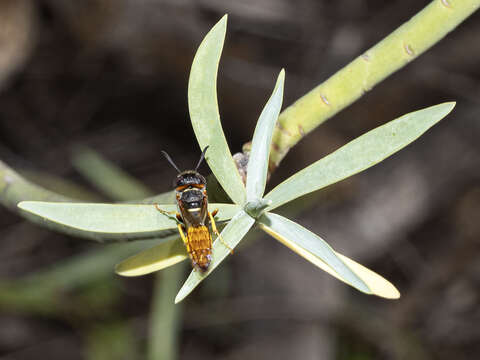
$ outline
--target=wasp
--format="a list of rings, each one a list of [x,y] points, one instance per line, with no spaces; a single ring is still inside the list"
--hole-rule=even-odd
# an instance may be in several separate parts
[[[206,179],[197,171],[205,157],[208,146],[203,149],[200,159],[194,170],[190,170],[180,171],[169,155],[164,150],[162,153],[170,164],[177,170],[178,174],[174,181],[175,193],[178,212],[174,212],[178,230],[185,245],[191,261],[192,267],[206,272],[211,262],[212,256],[212,237],[209,228],[209,224],[212,230],[227,248],[232,252],[234,251],[224,243],[217,229],[214,218],[218,211],[218,209],[211,212],[208,211],[208,199],[206,185]],[[172,214],[161,209],[155,204],[156,209],[167,216]]]

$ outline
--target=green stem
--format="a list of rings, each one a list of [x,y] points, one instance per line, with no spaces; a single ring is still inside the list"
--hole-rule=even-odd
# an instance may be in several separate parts
[[[34,184],[24,178],[8,166],[4,162],[0,161],[0,203],[10,210],[27,219],[44,227],[63,233],[74,236],[86,238],[86,232],[82,232],[50,221],[46,221],[18,208],[17,204],[22,201],[30,200],[43,201],[68,202],[80,202],[78,201],[56,193]],[[89,238],[95,240],[102,241],[93,234]]]
[[[177,265],[165,269],[155,275],[154,295],[152,301],[150,323],[150,331],[148,345],[148,360],[173,360],[178,358],[178,336],[180,328],[181,314],[181,310],[182,306],[176,305],[172,300],[178,291],[177,287],[180,282],[184,278],[186,262],[182,262]]]
[[[90,327],[85,340],[85,348],[83,352],[83,358],[87,360],[107,360],[130,359],[137,359],[137,341],[134,326],[129,322],[101,320],[100,324],[93,323]]]
[[[316,87],[283,111],[280,116],[273,137],[270,160],[270,171],[274,170],[292,147],[297,143],[307,134],[328,119],[355,101],[381,81],[407,64],[439,41],[475,11],[480,5],[480,0],[434,0],[416,15],[376,45],[358,57],[323,83]]]
[[[0,160],[0,202],[11,211],[18,213],[17,203],[28,200],[49,201],[56,201],[60,202],[75,201],[75,200],[53,192],[32,183],[25,179],[3,162]]]

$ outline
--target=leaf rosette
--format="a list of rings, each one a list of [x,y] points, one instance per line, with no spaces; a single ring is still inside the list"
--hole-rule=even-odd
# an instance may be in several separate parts
[[[209,32],[200,45],[193,62],[189,80],[188,93],[189,112],[196,137],[201,149],[208,145],[209,149],[206,160],[219,183],[231,199],[234,204],[209,204],[210,209],[219,209],[218,221],[226,223],[220,235],[228,247],[217,239],[213,245],[213,257],[208,270],[204,272],[192,270],[176,297],[175,302],[181,301],[220,265],[246,234],[255,225],[299,255],[338,279],[365,293],[391,299],[397,298],[401,295],[391,283],[379,275],[336,251],[322,238],[296,223],[271,211],[286,203],[335,183],[375,165],[415,140],[449,113],[456,106],[452,101],[406,114],[368,132],[293,175],[264,196],[273,132],[282,107],[285,73],[281,70],[272,93],[259,117],[253,137],[247,170],[246,185],[242,182],[222,129],[216,91],[217,74],[226,31],[227,16],[224,16]],[[123,261],[116,268],[117,273],[127,276],[138,276],[163,269],[187,258],[187,253],[179,238],[173,236],[176,226],[174,220],[158,212],[154,206],[145,204],[83,204],[36,202],[26,201],[17,205],[23,210],[52,222],[76,229],[100,240],[115,238],[126,240],[153,238],[161,240],[158,244]],[[164,211],[173,211],[176,205],[158,204]]]

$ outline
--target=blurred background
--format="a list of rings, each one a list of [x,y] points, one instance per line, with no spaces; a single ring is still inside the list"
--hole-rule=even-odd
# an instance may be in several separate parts
[[[331,277],[255,229],[233,255],[182,304],[173,307],[173,299],[190,269],[186,263],[161,273],[137,278],[119,278],[110,264],[111,247],[58,234],[30,223],[1,208],[0,231],[0,359],[254,359],[474,359],[480,357],[480,141],[480,20],[477,12],[432,49],[370,91],[364,97],[314,131],[291,150],[271,179],[270,187],[361,134],[402,114],[445,101],[457,100],[455,111],[414,143],[376,167],[290,205],[284,212],[328,241],[338,251],[373,269],[394,283],[403,295],[398,302],[362,295]],[[430,2],[425,0],[380,1],[256,0],[235,1],[205,0],[100,0],[78,1],[46,0],[1,0],[0,5],[0,159],[33,181],[77,198],[111,201],[113,194],[100,194],[82,174],[78,149],[87,147],[128,173],[154,193],[169,191],[175,172],[160,155],[160,150],[168,150],[180,168],[191,168],[201,154],[189,122],[186,96],[189,70],[196,48],[205,34],[224,13],[229,13],[227,38],[219,73],[219,100],[224,129],[233,153],[251,139],[255,124],[281,67],[286,69],[285,105],[289,105],[398,27]]]

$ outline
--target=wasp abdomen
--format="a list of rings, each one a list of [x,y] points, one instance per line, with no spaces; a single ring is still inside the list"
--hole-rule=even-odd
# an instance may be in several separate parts
[[[187,231],[187,239],[188,241],[187,248],[193,267],[198,268],[203,271],[207,270],[208,267],[211,261],[212,251],[212,239],[208,227],[204,226],[197,226],[193,227],[189,227]]]

